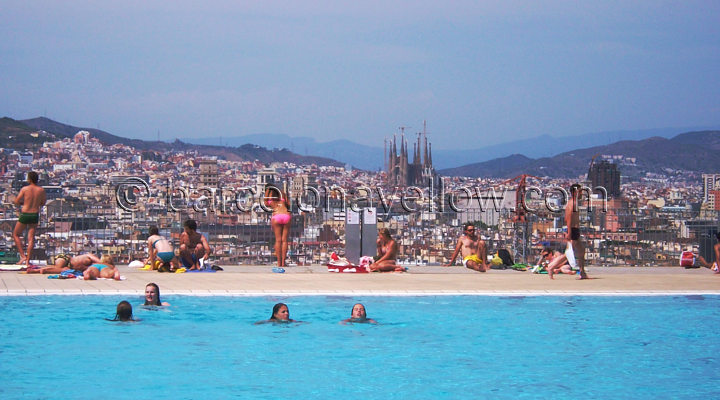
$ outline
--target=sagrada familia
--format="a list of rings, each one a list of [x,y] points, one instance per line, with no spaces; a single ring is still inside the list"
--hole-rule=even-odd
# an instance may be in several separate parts
[[[434,179],[436,175],[432,161],[431,144],[428,143],[425,122],[423,124],[423,132],[417,133],[417,140],[414,144],[413,159],[411,164],[408,157],[408,151],[409,147],[404,135],[404,127],[401,127],[400,152],[398,156],[398,151],[397,136],[393,137],[389,144],[389,156],[387,156],[388,150],[388,142],[386,141],[385,148],[387,163],[387,173],[388,185],[404,187],[409,186],[420,186],[427,185],[430,178]]]

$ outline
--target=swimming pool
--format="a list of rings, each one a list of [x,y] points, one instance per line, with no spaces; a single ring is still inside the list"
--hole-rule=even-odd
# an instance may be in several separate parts
[[[404,297],[203,297],[163,296],[173,306],[163,309],[144,309],[140,298],[130,299],[140,323],[105,322],[114,315],[115,304],[128,296],[25,296],[0,298],[0,398],[102,399],[331,398],[396,399],[479,398],[699,398],[719,398],[720,342],[716,336],[720,327],[720,296],[598,297],[497,297],[475,296]],[[253,325],[255,321],[267,319],[275,302],[288,303],[292,318],[308,323],[284,325]],[[369,316],[381,324],[339,325],[357,301],[365,303]]]

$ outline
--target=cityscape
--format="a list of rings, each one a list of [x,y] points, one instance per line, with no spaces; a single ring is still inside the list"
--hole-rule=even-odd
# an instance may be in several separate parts
[[[591,160],[587,171],[578,171],[575,179],[522,176],[511,180],[438,175],[432,162],[432,144],[423,130],[410,142],[401,131],[385,146],[385,171],[366,171],[334,165],[304,165],[287,162],[262,163],[256,160],[233,161],[192,151],[148,151],[121,144],[106,145],[88,131],[80,130],[71,138],[43,142],[36,151],[1,150],[0,166],[3,176],[0,213],[6,262],[12,261],[13,254],[11,234],[19,210],[11,204],[29,169],[37,171],[49,198],[38,229],[36,247],[31,258],[41,263],[50,261],[56,254],[89,252],[113,255],[120,264],[145,257],[148,227],[155,225],[177,244],[185,219],[195,219],[212,248],[212,261],[220,265],[253,265],[273,263],[273,236],[269,226],[270,215],[261,198],[267,185],[282,187],[290,193],[293,215],[288,258],[296,265],[325,264],[333,252],[345,256],[347,246],[354,248],[363,242],[362,255],[375,255],[374,240],[378,229],[389,228],[400,245],[400,265],[440,265],[448,262],[463,223],[472,222],[478,227],[492,255],[502,248],[510,251],[516,262],[533,263],[544,246],[562,247],[564,192],[573,182],[583,184],[591,200],[581,203],[581,229],[587,245],[586,257],[590,265],[655,266],[677,265],[681,252],[688,250],[709,257],[718,223],[719,173],[652,174],[632,180],[622,176],[623,168],[637,161],[614,154],[599,154]],[[363,221],[364,230],[347,235],[346,226],[350,214],[373,208],[375,221]],[[38,131],[35,136],[46,137],[48,132]]]

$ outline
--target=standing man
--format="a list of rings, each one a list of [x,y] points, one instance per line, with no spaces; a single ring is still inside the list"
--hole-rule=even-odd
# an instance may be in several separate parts
[[[449,263],[444,266],[451,266],[455,261],[459,253],[461,252],[463,259],[463,265],[467,268],[481,272],[485,272],[490,268],[487,264],[487,251],[485,242],[480,237],[476,236],[474,224],[468,223],[464,224],[464,234],[459,239],[455,250]]]
[[[180,237],[180,255],[181,261],[184,267],[189,270],[198,270],[204,267],[204,262],[208,259],[210,251],[209,245],[205,237],[201,234],[197,232],[197,224],[194,220],[190,219],[184,223],[184,230]]]
[[[33,171],[29,171],[27,175],[27,180],[28,184],[22,188],[13,203],[21,207],[20,215],[13,232],[13,238],[17,247],[20,258],[19,264],[25,264],[28,269],[30,266],[30,259],[34,245],[34,239],[35,231],[39,221],[40,208],[46,204],[46,195],[44,189],[37,185],[38,179],[38,174]],[[27,241],[27,251],[23,250],[21,236],[27,228],[28,232]]]
[[[579,205],[578,201],[580,197],[581,187],[578,183],[570,186],[570,196],[566,205],[565,212],[565,221],[567,226],[566,239],[568,244],[566,252],[567,260],[571,267],[575,267],[574,262],[579,269],[579,279],[587,279],[588,277],[584,268],[584,245],[581,240],[579,218]]]

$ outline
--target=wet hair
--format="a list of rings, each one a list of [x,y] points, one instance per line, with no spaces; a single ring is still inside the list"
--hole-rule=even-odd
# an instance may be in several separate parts
[[[193,219],[189,219],[185,221],[184,226],[194,231],[198,230],[197,229],[197,225],[196,221],[192,220]]]
[[[278,320],[275,316],[275,315],[279,310],[282,306],[288,307],[287,306],[287,305],[283,303],[278,303],[274,305],[271,316],[269,319],[270,320],[276,321]]]
[[[148,283],[146,286],[146,290],[148,286],[150,286],[154,287],[156,291],[156,295],[155,302],[154,304],[149,304],[146,298],[144,305],[150,305],[161,306],[162,304],[161,300],[160,299],[160,290],[158,285],[154,283]]]
[[[132,308],[131,304],[127,301],[124,300],[117,304],[116,314],[115,318],[110,321],[134,321],[132,313]]]
[[[149,234],[150,236],[155,235],[159,235],[159,231],[158,227],[154,226],[151,226],[149,229]]]
[[[28,181],[34,184],[37,184],[38,180],[38,174],[34,171],[30,171],[27,173],[27,177]]]
[[[578,193],[579,193],[580,190],[582,186],[581,185],[576,183],[577,184],[573,184],[570,186],[570,190],[571,194]]]
[[[383,228],[379,230],[379,233],[387,239],[392,240],[392,237],[388,228]]]
[[[362,306],[366,313],[367,315],[367,310],[365,306],[361,303],[357,303],[353,305],[351,309],[351,319],[352,317],[355,306],[360,305]]]
[[[463,225],[463,231],[466,231],[468,227],[472,226],[473,228],[475,224],[468,222]]]

